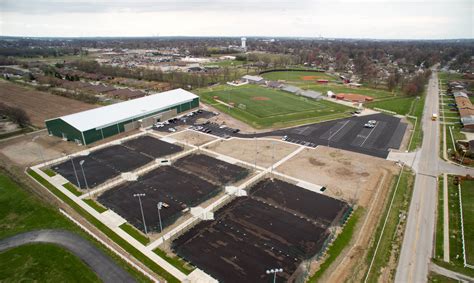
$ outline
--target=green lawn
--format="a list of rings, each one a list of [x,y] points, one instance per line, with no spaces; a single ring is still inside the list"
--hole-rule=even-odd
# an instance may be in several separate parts
[[[443,175],[441,175],[438,179],[438,195],[437,218],[436,226],[435,241],[435,258],[438,259],[442,260],[444,255],[444,219],[444,208],[443,181]]]
[[[444,276],[439,274],[433,273],[435,272],[430,272],[428,276],[428,282],[431,283],[458,283],[459,281]]]
[[[103,206],[92,199],[84,199],[82,200],[97,211],[97,212],[102,213],[108,210],[107,208],[103,207]]]
[[[415,102],[416,97],[398,97],[379,101],[375,101],[367,104],[367,107],[372,108],[379,108],[395,112],[398,114],[403,115],[409,114],[410,110],[412,106]]]
[[[392,255],[398,259],[399,254],[403,237],[404,228],[406,224],[406,220],[401,219],[399,215],[407,215],[414,182],[414,176],[410,170],[404,169],[401,173],[400,181],[397,190],[395,190],[397,184],[398,178],[393,179],[392,183],[390,196],[388,199],[389,202],[393,199],[391,210],[389,212],[389,203],[386,204],[386,208],[378,224],[374,239],[371,243],[366,261],[368,267],[372,261],[380,236],[381,240],[371,270],[367,277],[367,282],[378,282],[381,273],[383,269],[388,268],[388,264],[389,260]],[[391,268],[391,279],[393,280],[395,270]],[[383,226],[386,218],[388,218],[382,235],[381,235]]]
[[[78,190],[76,186],[75,186],[71,183],[67,183],[63,185],[63,187],[70,191],[72,193],[76,196],[81,196],[82,194],[82,192]]]
[[[55,173],[52,169],[48,168],[43,170],[42,171],[50,177],[52,177],[56,175],[56,171]]]
[[[184,273],[186,274],[190,274],[195,268],[185,261],[179,257],[177,256],[170,256],[165,252],[158,248],[152,251],[154,252],[162,258]]]
[[[120,226],[119,227],[124,231],[141,243],[144,245],[147,245],[150,241],[150,239],[144,235],[134,227],[127,223],[125,223]]]
[[[320,266],[316,273],[311,276],[308,280],[308,282],[317,282],[318,280],[335,260],[347,245],[348,245],[352,238],[354,231],[359,219],[363,214],[363,208],[357,208],[354,212],[353,210],[351,217],[347,221],[343,230],[334,241],[331,245],[326,252],[327,256],[324,261]]]
[[[242,87],[221,86],[210,89],[203,89],[198,91],[203,101],[214,106],[223,112],[227,113],[257,128],[276,127],[280,127],[331,119],[347,117],[351,108],[338,104],[326,101],[318,101],[298,96],[278,90],[252,85],[240,86]],[[221,101],[225,103],[234,103],[235,107],[231,108],[215,101],[213,97],[217,97]]]
[[[120,237],[116,233],[101,222],[95,218],[82,208],[57,189],[50,183],[35,172],[33,170],[29,169],[27,173],[50,191],[60,199],[67,204],[88,221],[93,225],[97,227],[103,233],[113,241],[120,246],[132,256],[141,262],[157,274],[164,278],[167,282],[179,282],[177,279],[138,250]],[[150,281],[144,277],[139,280],[144,281]]]
[[[80,259],[68,251],[58,246],[50,244],[29,244],[8,250],[0,254],[0,281],[3,282],[101,282],[97,275]]]
[[[6,238],[24,232],[42,229],[65,229],[76,233],[89,240],[111,257],[121,266],[140,281],[149,281],[146,277],[131,267],[120,259],[113,253],[98,243],[58,212],[58,209],[44,203],[31,194],[27,193],[20,185],[4,174],[0,172],[0,239]],[[63,268],[61,264],[56,264],[58,269]],[[54,283],[60,281],[50,281]],[[62,263],[68,263],[59,261]]]
[[[450,246],[450,260],[452,264],[463,266],[463,254],[461,232],[460,210],[459,201],[458,186],[453,184],[454,176],[448,175],[448,194],[449,216],[449,232],[450,238],[449,242]]]
[[[212,66],[227,67],[240,66],[247,62],[244,61],[230,60],[223,60],[221,61],[206,63],[205,66]]]
[[[461,187],[462,205],[462,209],[464,225],[464,234],[466,254],[466,260],[469,265],[474,265],[474,180],[466,181],[468,180],[462,182]]]
[[[262,74],[261,76],[268,80],[284,80],[291,84],[291,83],[298,84],[315,84],[314,80],[308,81],[303,80],[303,76],[313,76],[317,79],[336,80],[340,78],[321,72],[296,71],[280,71],[276,72],[271,72]]]

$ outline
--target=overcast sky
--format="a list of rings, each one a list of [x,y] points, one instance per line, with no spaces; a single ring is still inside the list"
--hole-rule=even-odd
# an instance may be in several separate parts
[[[356,38],[403,39],[436,39],[473,38],[473,30],[474,0],[458,0],[418,1],[396,0],[391,1],[375,0],[364,1],[346,0],[184,0],[121,0],[97,1],[85,0],[79,1],[61,0],[57,1],[41,0],[0,0],[0,35],[23,36],[174,36],[178,35],[197,36],[275,36]]]

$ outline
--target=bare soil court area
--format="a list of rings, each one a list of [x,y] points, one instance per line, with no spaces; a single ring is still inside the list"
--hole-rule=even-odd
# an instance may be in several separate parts
[[[123,217],[138,229],[144,231],[143,222],[137,199],[132,196],[136,193],[143,193],[147,194],[142,199],[144,215],[148,231],[159,231],[159,221],[157,211],[157,202],[163,202],[167,204],[161,211],[162,226],[166,227],[172,224],[183,214],[183,210],[197,205],[211,198],[224,189],[222,185],[245,178],[249,173],[247,169],[221,161],[205,155],[189,155],[180,159],[171,166],[162,166],[142,176],[138,180],[125,183],[109,190],[99,196],[98,201]]]
[[[356,201],[360,205],[366,207],[376,191],[379,182],[384,174],[392,175],[396,173],[398,169],[393,162],[371,156],[323,146],[319,146],[314,149],[306,149],[296,155],[277,168],[276,171],[311,183],[318,184],[327,188],[324,194],[330,196],[352,203]]]
[[[214,221],[203,221],[191,229],[173,242],[173,248],[177,254],[189,261],[222,282],[270,282],[273,276],[264,273],[269,267],[278,268],[283,268],[283,272],[277,274],[277,282],[296,281],[302,272],[299,268],[302,261],[310,258],[321,252],[330,233],[329,228],[330,223],[340,223],[350,210],[348,205],[342,202],[298,187],[282,181],[273,182],[267,179],[256,184],[251,190],[250,196],[237,198],[216,212]],[[316,203],[312,210],[307,204]],[[269,197],[273,193],[280,195],[279,197]],[[280,196],[285,191],[285,198]]]
[[[258,166],[267,167],[271,166],[271,164],[278,161],[297,149],[297,145],[282,142],[277,140],[261,139],[255,140],[234,138],[236,139],[231,139],[214,143],[207,147],[206,148],[221,154],[225,155],[253,164],[256,162]]]
[[[142,136],[135,139],[127,141],[122,145],[115,145],[94,151],[85,156],[77,156],[69,160],[53,166],[51,168],[79,188],[85,188],[86,182],[89,188],[93,188],[122,173],[131,171],[151,162],[156,158],[178,152],[184,149],[180,147],[149,136]],[[81,161],[84,161],[81,168]]]
[[[44,121],[53,118],[90,109],[97,107],[96,105],[90,104],[44,92],[33,90],[0,79],[0,101],[10,106],[20,108],[24,110],[30,118],[32,125],[41,129],[45,127]]]

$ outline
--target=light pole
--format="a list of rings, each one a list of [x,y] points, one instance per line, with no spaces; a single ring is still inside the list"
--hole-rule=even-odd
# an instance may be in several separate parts
[[[272,162],[271,173],[273,179],[274,160],[275,152],[275,141],[272,141]]]
[[[143,223],[144,227],[144,231],[146,235],[147,234],[147,230],[145,220],[142,204],[141,199],[141,197],[145,197],[147,195],[144,193],[136,193],[138,194],[133,194],[133,197],[138,197],[139,201],[140,208],[142,216]]]
[[[73,159],[69,156],[69,158],[71,161],[73,169],[76,179],[77,183],[79,188],[81,188],[81,186],[77,173],[74,163]]]
[[[159,220],[160,230],[160,234],[162,231],[162,223],[161,218],[160,211],[163,205],[163,203],[162,202],[158,202],[157,207]]]
[[[86,189],[89,190],[88,184],[87,181],[83,167],[83,165],[85,161],[86,160],[82,160],[78,163],[80,164],[83,175],[84,181],[85,181]]]
[[[39,152],[41,158],[43,163],[45,163],[45,161],[44,156],[42,152],[41,147],[39,144],[35,142],[40,136],[35,136],[34,138],[33,136],[32,142],[36,144],[38,148]]]
[[[276,274],[280,272],[283,272],[283,269],[281,268],[277,269],[279,268],[274,268],[276,269],[272,269],[266,270],[267,275],[268,274],[274,274],[274,276],[273,283],[277,282],[276,281]]]

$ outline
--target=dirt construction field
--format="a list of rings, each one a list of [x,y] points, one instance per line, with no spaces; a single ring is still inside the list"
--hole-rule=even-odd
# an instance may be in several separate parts
[[[232,139],[214,143],[207,147],[206,148],[215,152],[229,156],[249,163],[254,164],[256,156],[257,162],[257,166],[261,166],[266,168],[271,166],[272,162],[273,148],[274,143],[274,162],[278,162],[278,161],[297,149],[300,146],[282,142],[277,140],[259,139],[256,141],[252,139],[244,139],[234,138]]]
[[[353,203],[356,198],[359,205],[366,207],[374,194],[382,175],[387,172],[391,174],[395,173],[397,169],[393,162],[382,159],[338,149],[329,148],[324,146],[319,146],[314,149],[306,149],[284,163],[276,169],[279,172],[306,181],[326,187],[327,189],[324,194]]]
[[[180,132],[176,134],[172,135],[172,138],[179,141],[184,144],[190,144],[196,146],[200,146],[215,139],[215,137],[197,132],[195,131],[188,130],[186,131]]]
[[[31,122],[35,127],[41,128],[45,127],[44,120],[90,109],[97,107],[96,105],[89,104],[75,100],[39,91],[29,89],[0,79],[0,101],[12,107],[18,107],[24,110],[30,118]]]

